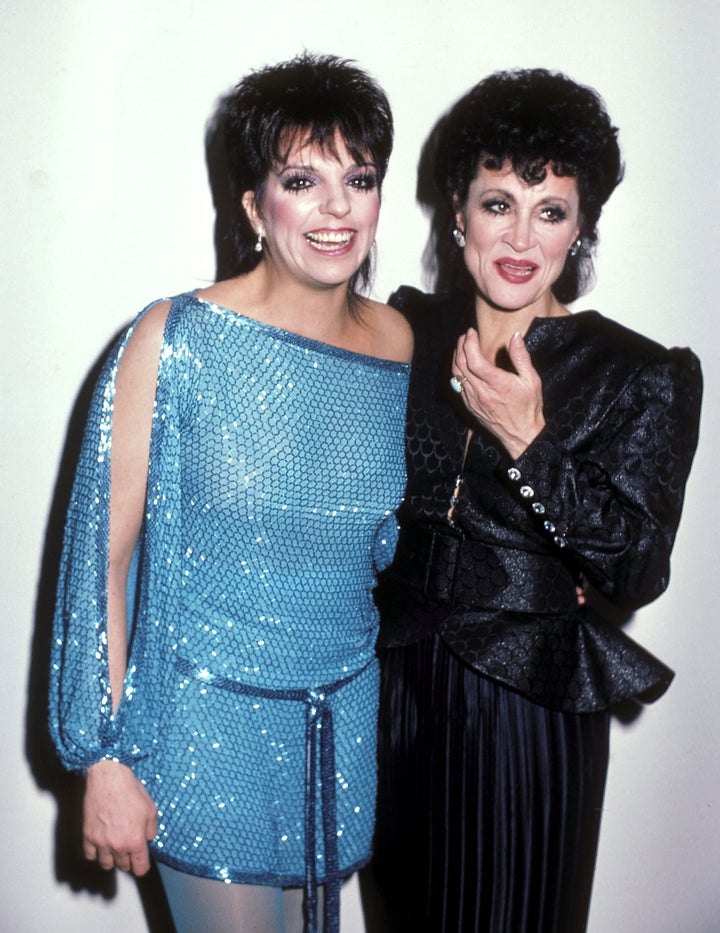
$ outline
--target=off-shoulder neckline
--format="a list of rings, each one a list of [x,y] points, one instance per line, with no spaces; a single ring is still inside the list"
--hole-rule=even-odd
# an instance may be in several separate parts
[[[302,335],[297,333],[260,320],[199,296],[196,289],[188,293],[189,297],[198,304],[211,310],[215,313],[227,316],[229,320],[236,320],[241,326],[252,327],[309,350],[347,360],[354,359],[379,367],[392,369],[401,372],[408,372],[410,368],[410,363],[392,360],[355,351]]]

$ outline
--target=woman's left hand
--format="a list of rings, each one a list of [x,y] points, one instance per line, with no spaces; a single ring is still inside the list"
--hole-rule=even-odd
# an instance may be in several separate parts
[[[453,360],[453,374],[462,384],[462,399],[471,414],[500,440],[512,458],[517,459],[541,431],[545,425],[543,410],[542,383],[520,334],[513,335],[508,346],[508,354],[516,372],[509,372],[493,364],[481,352],[478,332],[471,327],[458,341]]]

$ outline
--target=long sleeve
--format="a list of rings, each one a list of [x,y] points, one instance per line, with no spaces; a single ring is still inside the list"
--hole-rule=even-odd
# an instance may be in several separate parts
[[[117,374],[122,355],[138,322],[150,304],[124,334],[103,367],[92,398],[66,521],[55,609],[51,660],[49,710],[49,729],[64,767],[82,772],[99,759],[112,758],[128,765],[147,753],[155,738],[148,734],[146,716],[135,698],[149,632],[144,615],[148,609],[145,591],[149,584],[144,569],[153,566],[149,554],[153,542],[162,532],[162,505],[172,484],[168,471],[172,471],[177,460],[167,446],[173,442],[174,403],[168,371],[176,356],[165,342],[154,415],[146,514],[128,579],[128,635],[130,646],[127,672],[120,704],[113,716],[109,674],[107,604],[109,549],[110,480],[113,406]],[[162,444],[163,456],[157,455]]]
[[[603,594],[625,608],[635,608],[654,599],[667,588],[671,552],[681,513],[685,486],[697,443],[702,380],[698,360],[689,350],[671,350],[657,355],[619,387],[610,406],[570,445],[565,440],[573,430],[566,417],[551,419],[546,429],[508,471],[510,483],[542,529],[568,560]],[[563,414],[583,410],[584,392],[579,386],[579,405],[564,405]]]
[[[66,521],[54,620],[51,668],[50,730],[62,762],[69,770],[83,770],[99,759],[112,756],[126,762],[126,755],[119,749],[113,720],[107,649],[107,579],[110,493],[110,460],[113,402],[118,366],[132,329],[123,338],[103,368],[92,399]]]
[[[542,381],[546,427],[514,462],[493,435],[473,423],[459,397],[447,386],[456,337],[472,324],[473,307],[454,296],[424,296],[412,289],[401,289],[393,299],[413,324],[415,339],[407,434],[408,482],[396,559],[382,579],[378,598],[384,613],[380,644],[391,647],[418,641],[434,629],[468,665],[547,707],[579,712],[605,708],[627,697],[657,698],[669,685],[673,672],[634,642],[594,603],[578,608],[575,587],[582,577],[624,612],[655,599],[668,586],[670,557],[682,509],[685,486],[697,444],[702,390],[700,363],[690,350],[666,348],[593,311],[533,321],[525,342]],[[464,477],[454,515],[459,532],[454,544],[439,534],[459,471]],[[465,443],[470,427],[474,434],[465,460]]]

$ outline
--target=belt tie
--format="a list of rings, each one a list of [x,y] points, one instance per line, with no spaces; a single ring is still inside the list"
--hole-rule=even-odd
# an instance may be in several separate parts
[[[306,908],[308,933],[317,933],[317,862],[315,849],[317,765],[319,749],[320,784],[326,892],[325,922],[328,933],[336,933],[339,929],[339,903],[341,882],[338,873],[338,850],[335,820],[336,806],[333,725],[332,710],[326,699],[326,692],[308,691],[305,698],[307,705],[306,728],[306,781],[305,812]]]
[[[307,917],[307,933],[318,933],[317,889],[316,788],[320,786],[320,798],[326,895],[325,902],[325,933],[339,933],[340,896],[341,882],[339,871],[336,813],[334,742],[332,708],[327,698],[363,672],[371,662],[352,674],[329,685],[311,689],[271,689],[253,686],[223,676],[201,671],[187,659],[177,658],[176,665],[180,672],[234,693],[262,698],[301,701],[306,704],[305,821],[305,905]]]

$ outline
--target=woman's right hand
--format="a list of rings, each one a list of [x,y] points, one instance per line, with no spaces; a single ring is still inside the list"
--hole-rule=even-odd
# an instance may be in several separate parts
[[[544,428],[542,383],[521,335],[514,334],[506,349],[516,371],[510,372],[498,366],[483,355],[477,330],[471,328],[458,339],[453,360],[452,372],[462,385],[462,399],[469,412],[501,441],[513,460],[517,459]]]
[[[87,773],[84,801],[83,846],[86,858],[98,861],[102,868],[108,870],[114,867],[137,876],[145,875],[150,867],[148,844],[157,834],[157,810],[155,804],[143,785],[127,766],[113,760],[101,760],[90,767]]]

